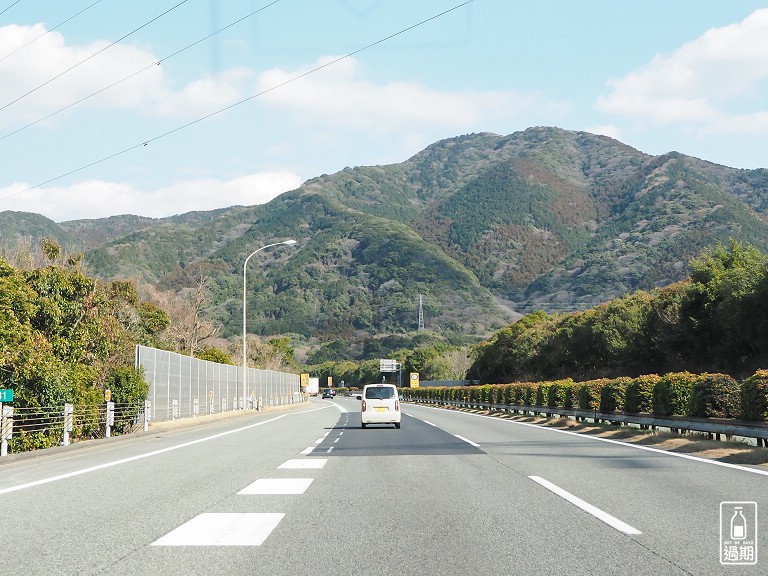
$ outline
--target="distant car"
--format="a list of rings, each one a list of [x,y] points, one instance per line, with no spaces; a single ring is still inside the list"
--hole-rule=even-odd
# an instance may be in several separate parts
[[[361,424],[362,428],[366,428],[370,424],[393,424],[398,430],[401,426],[401,417],[400,404],[396,386],[389,384],[373,384],[364,386],[362,394],[361,413]]]
[[[323,388],[322,397],[323,399],[328,398],[333,398],[335,394],[333,390],[328,388],[324,389]]]

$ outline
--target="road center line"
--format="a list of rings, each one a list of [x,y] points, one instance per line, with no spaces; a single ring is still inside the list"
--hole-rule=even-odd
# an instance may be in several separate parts
[[[629,535],[640,535],[642,532],[598,508],[590,504],[546,480],[537,476],[530,476],[528,477],[545,488],[612,527],[619,531]]]

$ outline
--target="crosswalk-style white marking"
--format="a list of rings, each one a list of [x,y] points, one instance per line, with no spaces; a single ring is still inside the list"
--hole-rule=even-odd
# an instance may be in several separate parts
[[[280,513],[203,513],[184,524],[152,543],[152,546],[260,546],[267,538],[286,514]]]
[[[328,459],[291,459],[278,466],[278,469],[320,469],[324,467]]]
[[[267,478],[257,480],[239,492],[240,495],[274,495],[297,494],[303,494],[314,480],[313,478]]]
[[[260,546],[277,526],[285,515],[284,513],[204,513],[199,515],[152,543],[152,546]],[[255,481],[240,491],[237,495],[285,495],[304,494],[315,478],[263,478]],[[323,469],[328,459],[321,458],[294,458],[282,463],[277,469]],[[311,446],[302,451],[302,455],[309,455],[317,446]],[[327,432],[316,444],[321,443],[328,436]]]

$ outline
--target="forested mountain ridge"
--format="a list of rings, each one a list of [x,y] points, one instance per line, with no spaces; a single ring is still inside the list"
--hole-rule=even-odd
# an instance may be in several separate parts
[[[705,247],[732,238],[768,250],[768,171],[731,169],[674,152],[659,156],[645,154],[610,138],[554,128],[533,128],[505,136],[485,133],[460,136],[435,143],[404,162],[392,165],[346,168],[338,173],[316,177],[265,205],[233,208],[157,220],[127,217],[59,224],[64,234],[80,239],[90,271],[105,278],[128,277],[181,291],[202,274],[209,278],[213,305],[209,313],[224,324],[228,333],[237,333],[242,267],[245,257],[257,247],[287,237],[297,238],[298,247],[267,250],[254,263],[248,318],[253,331],[268,334],[292,332],[325,337],[354,337],[415,330],[418,294],[424,294],[427,329],[481,335],[511,319],[493,300],[492,295],[511,302],[520,313],[540,308],[550,312],[586,308],[628,292],[669,284],[688,277],[688,262]]]

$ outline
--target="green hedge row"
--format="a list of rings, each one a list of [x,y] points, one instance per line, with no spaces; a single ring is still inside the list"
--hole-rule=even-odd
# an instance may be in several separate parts
[[[568,379],[549,382],[501,384],[459,387],[432,387],[404,389],[405,395],[416,398],[450,401],[459,401],[566,408],[597,409],[601,412],[650,413],[659,416],[675,415],[700,417],[739,418],[746,420],[768,421],[768,370],[760,370],[740,383],[725,374],[695,374],[684,372],[659,375],[646,375],[634,378],[625,377],[578,382]]]

